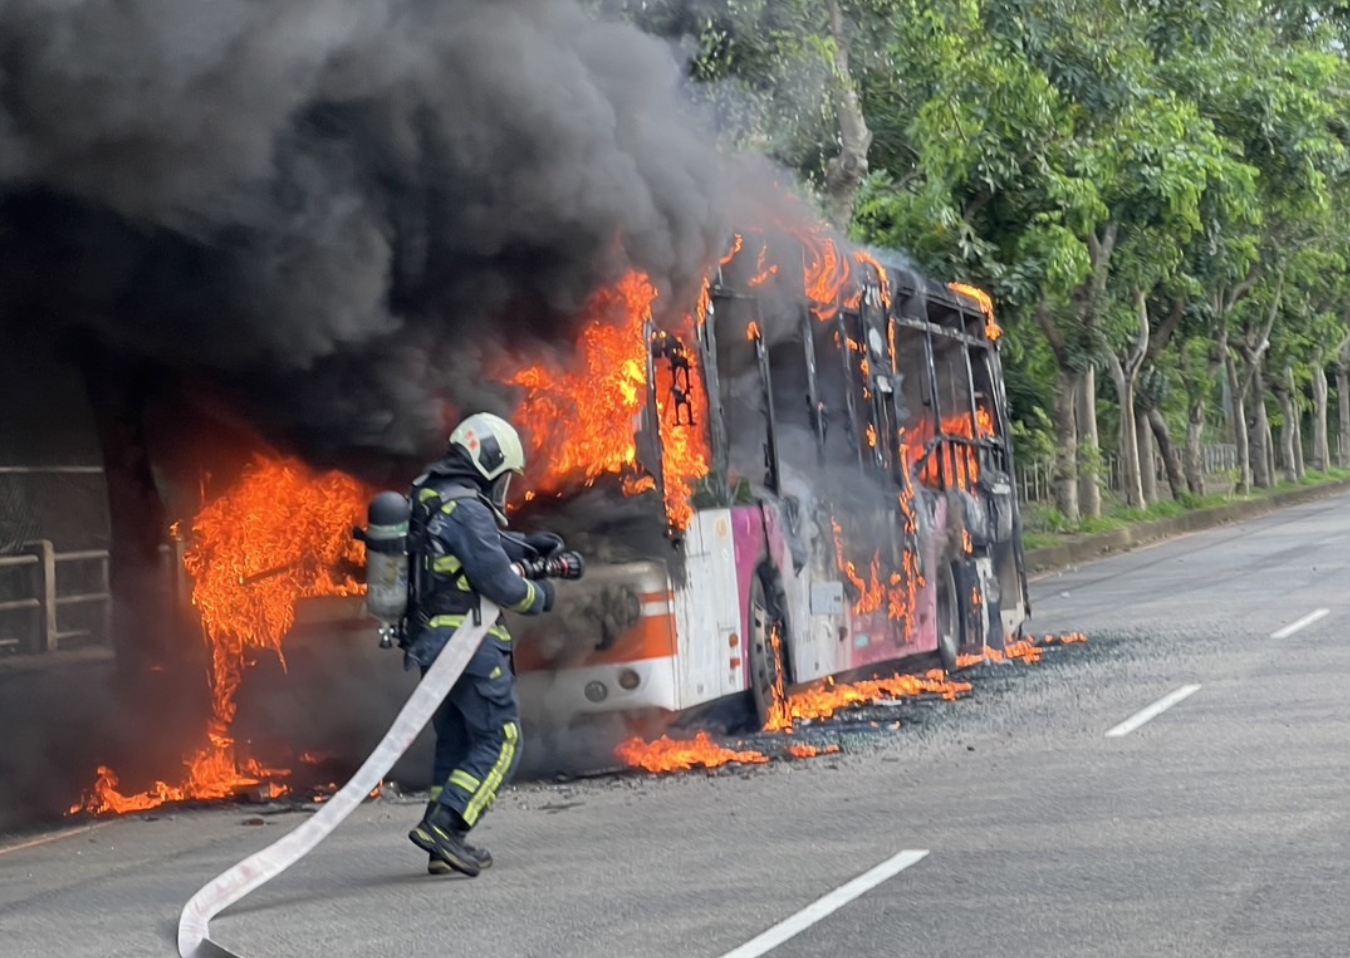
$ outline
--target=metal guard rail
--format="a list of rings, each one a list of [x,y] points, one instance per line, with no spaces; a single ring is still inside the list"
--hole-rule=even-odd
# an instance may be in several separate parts
[[[0,601],[0,614],[35,610],[39,612],[27,643],[22,640],[0,640],[0,644],[26,646],[26,651],[52,652],[57,650],[62,639],[84,634],[85,630],[62,632],[58,626],[58,610],[64,607],[102,602],[102,641],[111,641],[112,599],[109,582],[109,552],[105,550],[78,550],[57,554],[50,539],[24,542],[20,554],[0,557],[0,572],[28,567],[36,567],[35,595],[31,597]],[[101,591],[61,595],[58,588],[56,570],[58,563],[101,562]]]

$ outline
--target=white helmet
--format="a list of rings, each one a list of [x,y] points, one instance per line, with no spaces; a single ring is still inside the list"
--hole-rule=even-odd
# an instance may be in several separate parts
[[[458,447],[463,451],[490,491],[490,499],[500,518],[504,520],[504,510],[511,474],[524,474],[525,458],[520,437],[515,428],[502,418],[488,413],[476,413],[463,420],[450,435],[447,446],[451,449]]]

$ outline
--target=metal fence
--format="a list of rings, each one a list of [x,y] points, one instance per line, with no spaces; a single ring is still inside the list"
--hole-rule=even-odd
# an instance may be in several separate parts
[[[105,550],[87,550],[57,553],[51,540],[24,542],[14,554],[0,556],[0,575],[9,580],[4,593],[21,597],[0,601],[0,653],[47,653],[56,651],[63,643],[78,639],[104,643],[111,642],[112,599],[109,584],[109,553]],[[61,569],[96,563],[96,591],[66,591],[61,588]],[[94,606],[94,615],[62,616],[62,610]],[[76,581],[87,581],[87,576],[75,576]]]
[[[1053,456],[1018,462],[1017,475],[1019,497],[1024,502],[1041,502],[1052,501],[1054,497],[1055,462]],[[1238,467],[1237,447],[1233,444],[1206,444],[1201,447],[1201,464],[1204,475],[1215,476],[1231,472]],[[1101,484],[1104,489],[1118,493],[1123,487],[1121,462],[1115,454],[1103,453],[1101,457]],[[1161,490],[1166,490],[1165,464],[1160,456],[1155,456],[1156,478]]]
[[[28,465],[0,464],[0,654],[41,654],[91,644],[111,644],[110,536],[106,482],[101,465]]]

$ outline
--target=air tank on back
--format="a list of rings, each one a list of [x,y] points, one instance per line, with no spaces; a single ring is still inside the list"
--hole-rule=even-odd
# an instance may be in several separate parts
[[[368,508],[368,524],[366,530],[356,530],[356,537],[365,543],[367,556],[367,588],[366,603],[369,614],[387,626],[396,627],[406,615],[408,594],[409,559],[407,549],[411,507],[407,498],[397,492],[385,491],[374,496]]]

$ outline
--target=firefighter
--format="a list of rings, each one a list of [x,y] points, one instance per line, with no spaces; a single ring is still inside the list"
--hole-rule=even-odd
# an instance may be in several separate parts
[[[522,578],[511,565],[524,548],[550,554],[562,548],[562,540],[549,534],[522,538],[506,532],[505,503],[511,476],[522,472],[525,464],[520,436],[510,424],[496,416],[480,413],[461,421],[449,438],[446,455],[414,482],[410,497],[413,508],[409,539],[411,578],[405,667],[418,666],[424,675],[460,624],[477,614],[481,595],[505,610],[531,615],[551,611],[554,599],[553,583]],[[455,871],[474,877],[493,863],[489,852],[469,844],[466,836],[493,803],[500,788],[511,779],[520,757],[520,721],[510,634],[498,618],[461,677],[432,717],[436,740],[431,800],[420,823],[408,834],[412,842],[430,854],[428,871],[436,875]]]

